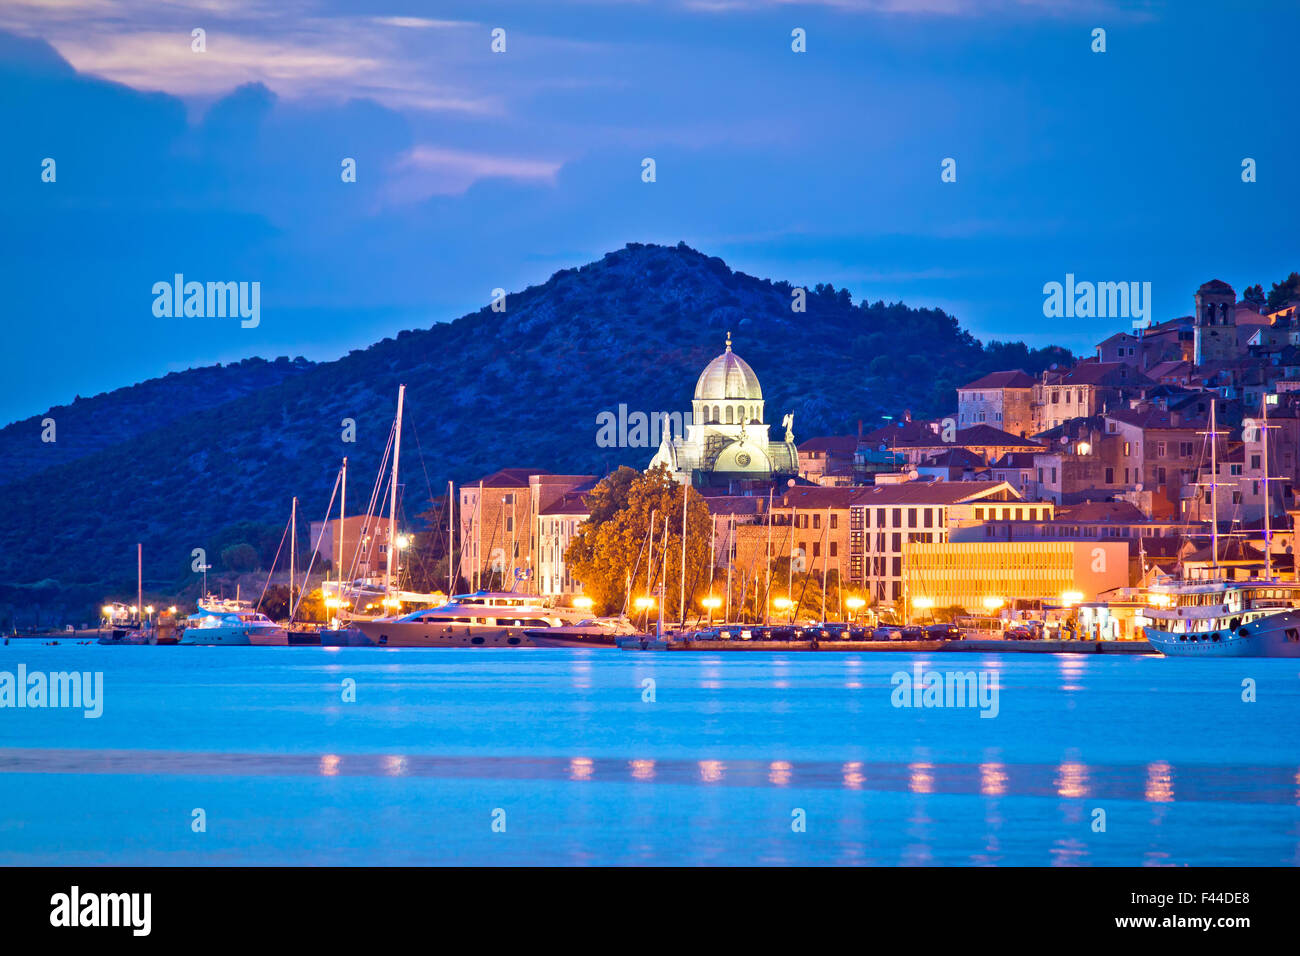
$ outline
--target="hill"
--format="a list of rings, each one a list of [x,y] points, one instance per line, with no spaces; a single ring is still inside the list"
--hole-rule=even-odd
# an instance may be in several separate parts
[[[194,587],[191,551],[204,547],[212,564],[229,545],[250,542],[269,563],[294,494],[300,496],[300,539],[305,548],[309,520],[323,516],[340,457],[349,456],[351,512],[365,499],[386,442],[399,382],[407,385],[407,426],[402,439],[405,512],[417,515],[449,480],[468,481],[510,465],[599,474],[625,463],[644,468],[654,450],[598,448],[596,415],[621,403],[643,412],[687,410],[698,372],[721,350],[726,331],[762,381],[770,422],[793,411],[796,439],[857,429],[906,408],[921,417],[953,412],[956,386],[997,368],[1017,365],[1031,372],[1071,358],[1060,349],[1028,350],[1019,343],[982,345],[941,310],[852,301],[849,291],[821,284],[808,291],[806,313],[792,312],[790,285],[732,271],[723,261],[688,248],[632,244],[583,267],[559,271],[544,283],[507,296],[504,313],[485,308],[457,320],[399,334],[329,363],[256,361],[187,372],[73,403],[58,413],[58,456],[41,460],[39,417],[0,432],[8,466],[0,490],[7,504],[0,517],[0,614],[40,604],[47,620],[93,607],[101,591],[134,583],[134,542],[145,542],[145,580],[159,590]],[[356,421],[356,443],[343,442],[343,419]]]

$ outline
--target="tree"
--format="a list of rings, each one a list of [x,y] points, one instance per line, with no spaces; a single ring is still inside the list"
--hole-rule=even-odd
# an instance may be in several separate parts
[[[584,594],[592,598],[598,615],[622,612],[629,590],[633,596],[644,595],[648,581],[665,584],[664,609],[666,619],[675,618],[681,600],[683,492],[662,464],[645,474],[624,466],[602,480],[586,499],[591,516],[581,524],[565,555],[575,578],[582,583]],[[687,489],[687,538],[685,575],[688,617],[698,610],[692,603],[707,585],[710,554],[711,520],[706,501],[693,489]],[[652,565],[649,542],[652,515],[654,519]],[[667,537],[665,545],[665,518],[667,522]]]
[[[1259,307],[1263,307],[1266,302],[1266,297],[1261,284],[1248,287],[1243,291],[1242,298],[1246,301],[1251,303]]]
[[[1292,271],[1283,283],[1273,283],[1266,301],[1266,309],[1273,310],[1285,307],[1291,300],[1300,299],[1300,273]]]
[[[221,557],[222,565],[228,570],[238,573],[246,573],[256,570],[259,566],[259,557],[257,551],[250,545],[246,543],[240,543],[226,548],[221,551]]]

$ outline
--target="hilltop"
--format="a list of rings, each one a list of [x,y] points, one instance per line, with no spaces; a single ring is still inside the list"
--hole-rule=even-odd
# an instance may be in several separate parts
[[[40,415],[0,431],[5,507],[0,521],[0,622],[10,608],[41,604],[47,617],[93,605],[100,590],[134,582],[134,542],[145,542],[145,580],[160,590],[193,584],[191,549],[205,547],[212,564],[229,544],[251,543],[268,564],[295,493],[300,499],[300,538],[305,548],[309,521],[323,516],[341,456],[349,456],[351,512],[365,500],[386,441],[399,382],[407,385],[407,424],[403,437],[404,510],[414,516],[450,481],[469,481],[511,464],[599,475],[622,464],[645,467],[654,449],[606,449],[596,444],[596,415],[624,403],[633,411],[687,410],[698,372],[721,350],[726,331],[762,381],[770,422],[794,412],[796,440],[878,424],[880,415],[910,409],[917,418],[952,412],[955,387],[997,368],[1020,367],[1031,373],[1072,358],[1061,349],[1029,350],[1019,343],[980,343],[942,310],[853,301],[849,291],[820,284],[808,290],[806,313],[791,311],[791,285],[747,275],[689,247],[632,244],[587,265],[557,272],[546,282],[507,296],[504,313],[487,307],[459,319],[401,333],[327,363],[256,360],[183,372],[77,402],[49,413],[58,423],[57,451],[40,444]],[[342,442],[343,419],[356,421],[356,443]]]

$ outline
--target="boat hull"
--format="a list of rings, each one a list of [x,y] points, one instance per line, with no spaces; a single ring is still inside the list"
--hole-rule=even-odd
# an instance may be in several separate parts
[[[529,647],[536,646],[526,632],[532,628],[521,626],[487,625],[471,625],[433,621],[415,621],[378,620],[356,623],[355,627],[363,636],[367,646],[406,647]]]
[[[526,634],[536,647],[592,647],[615,648],[620,635],[610,630],[586,628],[580,626],[568,627],[561,626],[550,628],[538,628],[527,630]]]
[[[283,628],[273,627],[244,628],[238,627],[188,627],[179,642],[183,645],[224,646],[287,646],[289,642],[287,633]]]
[[[1189,657],[1265,657],[1300,658],[1300,611],[1287,611],[1245,625],[1235,630],[1226,629],[1190,634],[1180,633],[1149,627],[1145,628],[1145,636],[1153,648],[1166,656]]]

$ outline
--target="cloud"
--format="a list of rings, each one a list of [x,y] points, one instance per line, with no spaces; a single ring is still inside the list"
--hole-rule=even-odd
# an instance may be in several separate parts
[[[9,0],[0,10],[0,28],[48,40],[77,71],[113,80],[140,90],[161,91],[188,98],[212,98],[247,83],[263,83],[285,98],[370,98],[389,106],[478,115],[498,115],[504,111],[499,96],[473,91],[456,70],[467,61],[465,34],[475,23],[414,17],[385,17],[325,14],[305,0],[274,5],[248,0],[214,0],[186,5],[130,0],[109,4],[101,0]],[[192,50],[192,30],[205,30],[205,51]]]
[[[563,165],[561,161],[529,159],[450,149],[429,145],[418,145],[405,152],[392,166],[393,180],[386,190],[386,198],[393,203],[419,202],[434,195],[454,195],[463,193],[476,182],[483,179],[505,179],[555,185],[556,176]]]

